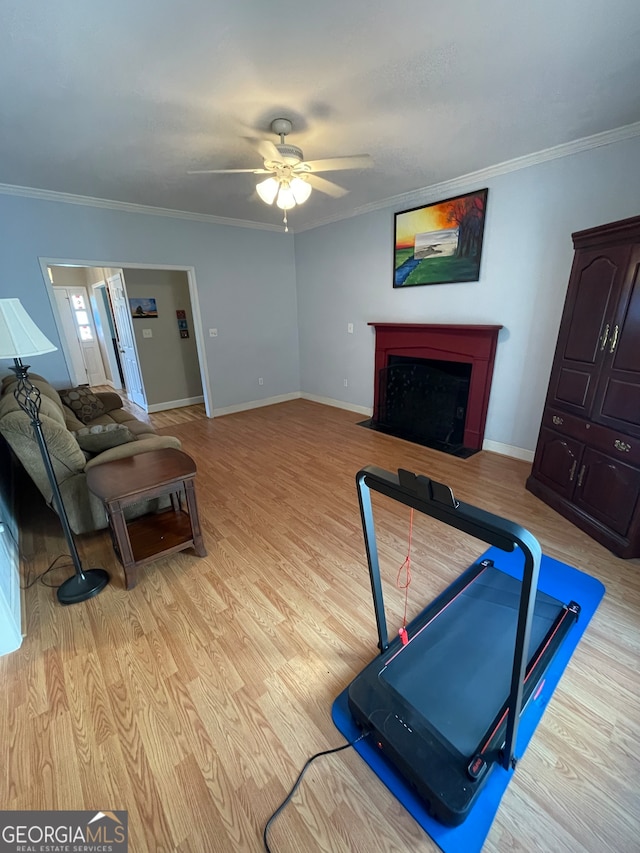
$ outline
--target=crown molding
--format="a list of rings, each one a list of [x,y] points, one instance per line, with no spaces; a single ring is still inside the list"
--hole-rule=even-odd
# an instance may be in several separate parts
[[[355,208],[349,212],[330,217],[296,229],[295,233],[311,230],[321,226],[389,207],[409,208],[415,204],[431,202],[467,189],[470,183],[482,183],[498,176],[589,150],[640,136],[640,121],[628,125],[576,140],[488,167],[445,181]]]
[[[466,189],[470,183],[484,182],[498,176],[578,153],[640,136],[640,121],[631,124],[565,143],[491,166],[445,181],[364,205],[290,230],[293,234],[311,230],[318,227],[389,207],[410,207],[416,203],[426,203]],[[247,228],[282,233],[282,226],[222,217],[213,215],[144,205],[0,183],[0,194],[141,214],[160,216],[228,226]]]
[[[0,183],[0,194],[57,202],[87,206],[118,211],[175,218],[208,223],[270,231],[281,232],[282,226],[223,217],[207,214],[163,208],[119,201],[90,197],[43,189],[33,188]]]

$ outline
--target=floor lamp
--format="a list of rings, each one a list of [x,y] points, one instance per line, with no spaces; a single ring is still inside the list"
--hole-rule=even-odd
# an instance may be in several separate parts
[[[40,419],[41,393],[31,382],[28,375],[29,365],[22,364],[22,358],[45,354],[57,349],[37,327],[17,298],[0,299],[0,359],[13,358],[15,364],[11,369],[16,374],[17,382],[14,395],[20,407],[30,418],[52,491],[52,496],[74,564],[75,574],[62,583],[57,592],[58,601],[64,605],[80,602],[97,595],[109,582],[109,574],[99,567],[84,571],[75,543],[47,445],[44,436]]]

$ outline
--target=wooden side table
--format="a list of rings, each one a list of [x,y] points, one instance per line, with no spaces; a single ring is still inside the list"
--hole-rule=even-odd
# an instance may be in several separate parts
[[[198,515],[194,483],[196,468],[194,460],[183,451],[167,448],[148,452],[94,466],[87,471],[87,484],[90,491],[103,501],[108,517],[115,549],[124,568],[126,588],[131,589],[137,584],[137,568],[160,557],[192,547],[199,557],[206,556]],[[125,508],[142,500],[164,496],[171,495],[172,507],[128,522],[123,514]],[[182,510],[181,492],[185,495],[187,511]]]

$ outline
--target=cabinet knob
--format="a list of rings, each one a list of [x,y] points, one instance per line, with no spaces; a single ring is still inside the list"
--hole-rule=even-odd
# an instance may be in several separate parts
[[[577,460],[578,459],[574,460],[570,471],[569,482],[573,482],[574,479],[577,466]]]
[[[553,424],[558,425],[562,425],[564,422],[563,418],[555,415],[552,418],[552,420]]]
[[[577,485],[579,489],[582,485],[583,480],[586,469],[586,465],[583,464],[579,472],[577,484]]]
[[[601,340],[601,346],[600,348],[602,352],[605,348],[607,343],[610,327],[609,324],[606,324]]]
[[[614,447],[618,450],[622,452],[629,452],[631,449],[631,445],[627,443],[620,440],[614,440]]]

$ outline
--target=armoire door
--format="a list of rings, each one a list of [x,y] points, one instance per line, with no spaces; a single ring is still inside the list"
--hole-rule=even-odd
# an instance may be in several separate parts
[[[613,333],[616,307],[624,275],[629,263],[630,246],[615,246],[605,249],[586,250],[576,253],[567,294],[550,382],[547,403],[581,415],[589,415],[594,399],[599,373]]]
[[[627,272],[609,343],[605,351],[605,359],[596,394],[592,420],[623,431],[640,438],[640,247],[635,245]]]

